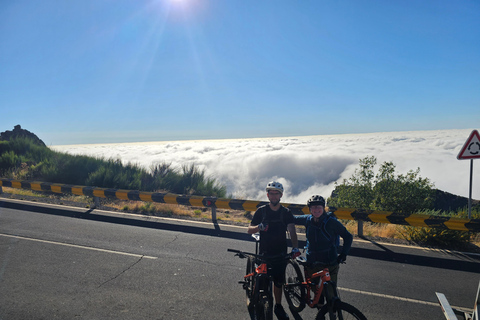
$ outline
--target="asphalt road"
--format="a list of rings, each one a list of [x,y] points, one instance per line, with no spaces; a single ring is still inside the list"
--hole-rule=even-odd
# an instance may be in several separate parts
[[[245,262],[227,251],[227,247],[253,252],[254,246],[244,228],[157,218],[138,217],[74,208],[25,203],[11,200],[0,200],[0,320],[33,319],[248,319],[243,291],[237,282],[244,274]],[[343,300],[356,306],[370,319],[445,319],[435,296],[435,291],[444,293],[453,306],[472,310],[480,280],[480,256],[360,241],[355,241],[346,265],[342,265],[339,276],[340,292]],[[309,309],[302,312],[297,319],[315,319],[315,310]]]

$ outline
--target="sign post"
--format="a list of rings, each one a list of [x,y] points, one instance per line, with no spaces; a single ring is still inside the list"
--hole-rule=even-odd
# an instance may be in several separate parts
[[[471,219],[471,209],[472,195],[473,173],[473,159],[480,159],[480,136],[477,130],[473,130],[469,137],[465,143],[457,156],[457,160],[463,160],[470,159],[470,186],[469,191],[468,212],[468,218]]]

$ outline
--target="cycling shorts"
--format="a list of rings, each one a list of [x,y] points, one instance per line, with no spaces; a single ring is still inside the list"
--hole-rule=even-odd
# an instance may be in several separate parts
[[[276,288],[281,288],[285,282],[285,270],[287,262],[286,261],[282,261],[280,262],[270,263],[268,266],[268,273],[273,279],[274,284]]]

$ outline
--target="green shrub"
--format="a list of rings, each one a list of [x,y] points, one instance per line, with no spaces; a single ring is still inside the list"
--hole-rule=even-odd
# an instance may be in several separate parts
[[[359,167],[349,179],[345,179],[341,184],[337,185],[332,196],[328,200],[329,205],[335,207],[345,207],[377,210],[392,211],[399,213],[411,213],[418,210],[430,208],[433,202],[433,185],[428,178],[424,178],[420,177],[420,169],[411,170],[405,175],[395,173],[396,167],[394,163],[390,162],[384,162],[380,167],[376,175],[373,171],[377,161],[376,157],[372,156],[359,160]]]
[[[4,152],[0,156],[0,173],[5,173],[12,169],[16,167],[19,162],[19,158],[12,150]]]
[[[153,203],[149,202],[145,202],[140,208],[140,212],[144,214],[152,214],[156,212],[157,211],[156,208]]]
[[[37,145],[29,138],[19,138],[9,141],[0,141],[0,176],[22,180],[34,180],[58,183],[120,189],[148,191],[152,192],[160,190],[180,194],[225,197],[226,193],[226,187],[220,185],[212,178],[206,177],[204,171],[199,169],[195,165],[183,166],[180,171],[173,169],[170,164],[163,163],[152,166],[149,171],[135,164],[122,164],[121,159],[106,159],[77,155],[71,155],[53,151],[46,147]]]
[[[411,170],[406,174],[395,174],[396,166],[391,162],[384,162],[375,175],[374,169],[377,162],[376,158],[372,156],[359,160],[359,167],[349,179],[345,179],[342,184],[337,185],[332,196],[328,200],[329,205],[335,207],[345,207],[389,211],[406,214],[417,213],[431,215],[442,215],[467,218],[466,209],[456,213],[448,213],[432,210],[434,198],[433,184],[429,179],[420,177],[420,169]],[[472,238],[472,233],[446,229],[399,226],[398,230],[402,237],[417,244],[448,247],[461,247],[468,244]]]
[[[465,244],[470,242],[472,234],[467,231],[459,231],[447,229],[434,228],[420,227],[402,226],[400,232],[401,235],[407,240],[414,243],[421,245],[445,247],[460,248],[464,246]]]

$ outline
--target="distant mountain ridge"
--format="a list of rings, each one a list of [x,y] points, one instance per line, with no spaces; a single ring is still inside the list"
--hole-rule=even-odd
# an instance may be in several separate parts
[[[35,144],[46,147],[46,144],[39,138],[33,133],[27,130],[23,129],[22,129],[20,125],[15,125],[13,131],[7,131],[0,133],[0,141],[8,141],[13,140],[19,138],[29,138],[33,140]]]
[[[435,210],[441,210],[447,212],[465,208],[468,206],[468,198],[459,196],[440,190],[436,189],[435,200],[433,205]],[[480,206],[480,201],[472,199],[472,208],[475,207]]]

